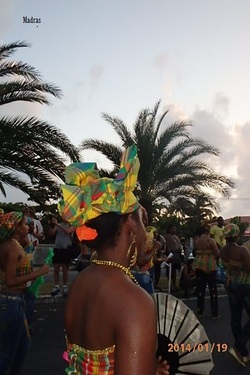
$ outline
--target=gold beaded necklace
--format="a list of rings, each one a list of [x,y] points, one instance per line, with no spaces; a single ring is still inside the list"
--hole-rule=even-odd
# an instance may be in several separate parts
[[[138,281],[136,279],[130,271],[129,267],[126,267],[118,263],[112,261],[102,260],[101,260],[96,259],[92,260],[92,263],[99,265],[103,265],[117,268],[119,269],[127,275],[128,275],[131,280],[136,284],[139,285]]]

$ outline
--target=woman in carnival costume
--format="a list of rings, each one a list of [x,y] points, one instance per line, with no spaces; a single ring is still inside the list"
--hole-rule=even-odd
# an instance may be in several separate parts
[[[197,289],[197,312],[198,316],[202,317],[204,313],[205,301],[205,293],[207,284],[208,284],[210,296],[210,302],[212,319],[215,320],[219,318],[218,311],[218,301],[217,282],[216,278],[217,274],[217,264],[220,257],[220,253],[217,247],[216,243],[214,239],[210,238],[210,228],[204,225],[197,229],[197,234],[199,237],[195,240],[194,244],[194,248],[195,258],[193,265],[196,271]]]
[[[1,211],[0,218],[0,278],[1,282],[0,297],[0,374],[3,375],[7,373],[11,375],[17,375],[21,374],[22,365],[30,345],[30,337],[24,309],[24,296],[29,282],[39,276],[47,273],[50,268],[46,265],[35,271],[31,270],[30,258],[19,243],[20,239],[28,234],[28,227],[22,213],[18,212],[12,212],[5,214]]]
[[[139,164],[136,147],[132,146],[125,151],[122,158],[120,171],[115,179],[100,178],[95,163],[75,163],[66,168],[65,177],[66,185],[62,185],[63,199],[59,208],[61,215],[73,225],[77,227],[76,232],[80,240],[88,246],[96,250],[97,256],[88,267],[81,272],[73,284],[68,295],[65,313],[65,324],[68,346],[69,367],[65,370],[68,374],[139,375],[168,374],[168,365],[155,357],[157,344],[156,321],[156,308],[152,298],[137,283],[130,271],[130,267],[135,263],[137,254],[144,251],[145,241],[145,228],[142,221],[142,211],[139,203],[133,192],[137,179]]]
[[[221,257],[223,266],[227,269],[227,281],[226,288],[228,292],[230,312],[231,312],[231,328],[235,341],[234,346],[229,349],[229,353],[235,358],[238,363],[244,367],[248,364],[250,364],[250,356],[246,346],[250,339],[250,252],[243,246],[238,246],[236,242],[240,232],[239,228],[236,224],[230,223],[224,227],[224,233],[226,240],[226,245],[221,250]],[[243,328],[242,325],[242,315],[244,308],[248,315],[248,319]]]
[[[152,227],[146,227],[146,238],[145,242],[144,251],[137,255],[137,260],[134,266],[131,267],[131,272],[138,282],[141,287],[146,290],[149,294],[153,294],[154,292],[153,276],[154,270],[154,264],[153,264],[156,252],[156,246],[154,242],[154,235],[151,229]],[[143,213],[142,219],[145,226],[148,221],[146,209],[142,209]]]

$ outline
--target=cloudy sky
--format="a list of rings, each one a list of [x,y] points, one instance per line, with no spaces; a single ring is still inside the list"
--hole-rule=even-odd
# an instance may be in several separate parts
[[[118,142],[117,136],[101,117],[102,112],[122,118],[131,127],[140,109],[153,106],[161,99],[161,110],[170,110],[163,127],[176,120],[187,119],[193,122],[191,134],[205,139],[222,151],[219,158],[206,159],[220,172],[234,179],[236,186],[229,201],[217,196],[222,216],[250,215],[250,180],[248,176],[248,166],[250,131],[250,25],[249,20],[250,0],[129,0],[125,1],[113,0],[45,0],[41,1],[25,0],[0,0],[0,44],[25,39],[32,44],[31,48],[21,49],[13,56],[34,66],[41,72],[45,80],[53,82],[61,88],[64,95],[61,100],[52,99],[53,106],[47,107],[31,104],[8,105],[8,113],[36,115],[52,123],[64,131],[75,145],[89,137]],[[7,201],[19,201],[26,198],[10,188]],[[99,155],[84,151],[84,160],[96,159],[99,164],[105,163]],[[23,16],[41,18],[40,25],[23,23]]]

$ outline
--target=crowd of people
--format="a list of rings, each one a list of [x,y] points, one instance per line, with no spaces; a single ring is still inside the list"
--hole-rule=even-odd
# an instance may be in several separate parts
[[[194,243],[194,250],[195,258],[194,265],[196,273],[197,283],[197,312],[200,317],[204,314],[204,299],[206,286],[209,286],[211,310],[212,319],[218,319],[218,301],[216,277],[217,271],[219,266],[223,266],[226,271],[225,287],[228,293],[229,305],[231,316],[231,330],[235,341],[233,346],[229,348],[229,352],[240,365],[244,367],[250,363],[250,358],[247,345],[250,339],[250,252],[246,244],[243,246],[238,246],[237,241],[240,233],[240,229],[236,224],[230,223],[224,226],[224,221],[222,217],[218,217],[216,225],[211,228],[205,226],[201,228]],[[242,318],[243,310],[245,310],[248,316],[248,320],[244,326],[242,324]]]
[[[236,245],[240,229],[234,224],[224,225],[223,217],[219,217],[217,225],[200,227],[195,236],[192,252],[185,253],[184,242],[178,237],[176,225],[172,224],[167,227],[165,234],[160,234],[155,227],[148,225],[147,213],[133,193],[136,184],[139,165],[136,146],[130,146],[122,157],[120,170],[115,179],[101,178],[94,163],[80,163],[67,166],[66,181],[62,188],[63,199],[59,205],[61,223],[53,215],[49,219],[49,236],[55,243],[53,259],[55,285],[50,295],[55,297],[61,294],[60,283],[60,270],[62,266],[62,294],[66,297],[65,314],[65,324],[68,362],[67,373],[84,374],[88,373],[121,374],[168,375],[170,364],[157,355],[157,318],[156,307],[151,295],[157,290],[161,290],[160,279],[164,271],[170,280],[170,292],[174,293],[182,289],[184,298],[189,298],[191,290],[197,298],[197,315],[200,319],[204,314],[204,301],[207,284],[209,289],[212,319],[219,319],[217,284],[218,266],[225,268],[226,276],[225,286],[228,293],[231,318],[231,328],[235,341],[229,352],[241,366],[246,366],[250,361],[246,344],[250,339],[250,318],[243,328],[241,323],[243,308],[250,315],[250,253],[245,246]],[[26,207],[22,212],[0,213],[0,278],[1,282],[0,301],[0,374],[21,375],[22,364],[30,345],[30,335],[35,299],[30,287],[32,282],[49,271],[48,264],[33,270],[32,255],[45,235],[40,221],[36,219],[34,209]],[[80,244],[82,267],[68,294],[68,272],[72,254],[72,243],[76,235]]]
[[[4,214],[2,211],[0,217],[0,269],[1,273],[0,278],[1,282],[0,299],[0,373],[4,375],[8,372],[12,375],[17,375],[21,374],[23,361],[29,349],[30,343],[30,334],[26,316],[30,316],[32,307],[29,303],[30,296],[28,295],[30,283],[38,277],[45,274],[49,271],[49,266],[45,265],[35,270],[32,269],[32,264],[30,260],[30,253],[25,252],[21,243],[27,243],[29,247],[33,245],[29,243],[28,235],[30,230],[26,216],[19,212],[12,212]],[[26,310],[26,301],[29,301],[27,306],[29,311]]]

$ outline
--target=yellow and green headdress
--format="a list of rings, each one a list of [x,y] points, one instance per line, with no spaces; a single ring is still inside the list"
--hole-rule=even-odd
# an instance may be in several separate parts
[[[100,177],[95,163],[74,163],[68,166],[65,171],[65,185],[61,185],[63,199],[59,204],[59,211],[62,217],[74,226],[79,227],[83,226],[86,222],[97,217],[102,214],[111,212],[119,214],[124,214],[134,212],[139,206],[139,202],[133,193],[136,183],[140,164],[137,154],[137,147],[134,145],[125,150],[121,162],[120,169],[115,179]]]
[[[0,213],[0,242],[2,242],[9,238],[13,233],[15,229],[15,225],[22,220],[23,216],[24,215],[20,212],[14,211],[4,214],[2,210]]]
[[[224,228],[224,234],[225,238],[229,238],[232,237],[230,238],[238,237],[239,233],[240,235],[240,230],[238,226],[237,225],[233,223],[231,223],[227,224]]]

